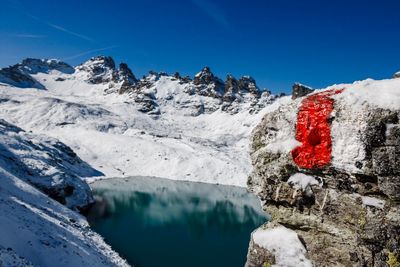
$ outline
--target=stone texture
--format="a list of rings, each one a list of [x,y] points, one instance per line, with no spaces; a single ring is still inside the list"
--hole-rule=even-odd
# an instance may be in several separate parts
[[[253,239],[251,239],[247,256],[247,263],[246,261],[245,267],[271,267],[273,263],[274,265],[275,263],[275,258],[274,254],[256,244]]]
[[[78,70],[87,72],[88,74],[87,80],[89,83],[96,84],[106,83],[112,81],[114,74],[116,70],[114,61],[111,57],[105,56],[96,56],[98,57],[93,57],[86,62],[76,67]]]
[[[310,87],[297,83],[295,83],[292,87],[292,99],[296,99],[307,95],[313,92],[315,90]]]
[[[324,167],[316,169],[301,169],[293,161],[290,151],[273,150],[271,145],[278,141],[283,130],[289,136],[294,136],[296,115],[301,99],[297,99],[273,112],[267,114],[253,132],[251,144],[251,155],[254,168],[248,180],[248,188],[257,194],[264,204],[265,211],[271,215],[273,221],[296,231],[303,241],[314,266],[399,266],[400,250],[400,150],[399,125],[400,110],[395,111],[377,108],[368,105],[362,110],[355,112],[343,103],[335,103],[335,111],[331,118],[331,123],[335,125],[335,130],[342,130],[341,134],[333,137],[333,144],[351,138],[347,133],[353,130],[356,141],[360,143],[358,160],[354,162],[339,159],[340,155],[336,154],[331,163]],[[290,176],[296,173],[305,173],[321,181],[322,186],[310,185],[311,195],[302,190],[297,189],[287,182]],[[248,256],[248,266],[260,266],[261,260],[255,259],[253,254]],[[370,197],[385,204],[382,207],[365,202],[365,197]],[[253,249],[260,250],[250,244],[249,253]],[[353,129],[359,129],[355,133]],[[257,255],[263,255],[261,251]]]

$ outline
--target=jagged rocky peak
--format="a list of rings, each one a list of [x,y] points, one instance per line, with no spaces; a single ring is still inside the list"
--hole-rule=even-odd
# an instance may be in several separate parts
[[[207,85],[220,83],[221,84],[223,83],[221,79],[217,77],[212,73],[210,68],[207,66],[200,71],[200,72],[196,74],[193,80],[193,84],[198,85]]]
[[[164,73],[158,73],[150,70],[148,76],[143,76],[141,80],[137,80],[131,71],[125,63],[119,70],[119,77],[124,79],[119,90],[119,94],[129,94],[134,102],[138,105],[138,110],[144,113],[151,115],[160,115],[160,110],[153,90],[150,89],[159,78],[161,76],[167,75]]]
[[[182,77],[179,72],[175,72],[172,77],[174,78],[172,79],[178,80],[180,84],[189,83],[193,80],[188,76],[186,76]]]
[[[226,78],[224,90],[224,100],[227,101],[234,101],[235,99],[235,93],[236,95],[239,91],[239,84],[237,80],[233,75],[229,74],[228,74]]]
[[[211,71],[211,69],[207,66],[205,66],[200,72],[195,75],[193,82],[195,85],[199,85],[204,84],[202,85],[207,85],[211,83],[216,81],[218,78],[217,79]]]
[[[128,91],[139,82],[131,70],[126,63],[121,63],[119,66],[119,70],[114,72],[113,74],[113,78],[114,82],[122,82],[119,91],[120,94],[124,93]]]
[[[242,91],[246,91],[258,96],[260,93],[260,91],[256,84],[256,83],[255,79],[250,76],[244,76],[240,78],[238,82],[239,82],[239,86],[241,90]]]
[[[238,80],[234,77],[228,73],[225,83],[224,100],[229,100],[233,101],[237,98],[236,97],[237,94],[242,95],[249,93],[253,96],[258,98],[261,94],[260,90],[257,86],[255,81],[252,77],[248,76],[244,76],[242,77]]]
[[[223,96],[224,92],[224,85],[223,81],[212,73],[210,68],[206,66],[200,72],[196,74],[193,80],[193,84],[197,87],[197,91],[200,95],[212,97],[216,98],[220,98]]]
[[[180,79],[182,78],[179,72],[175,72],[173,75],[174,78],[179,80]]]
[[[131,82],[132,83],[136,83],[138,81],[133,73],[126,63],[120,63],[118,72],[119,76],[119,78],[125,79]]]
[[[115,70],[115,62],[112,57],[108,56],[106,56],[100,55],[102,56],[98,56],[90,58],[89,60],[80,65],[81,66],[85,66],[93,69],[94,68],[105,68],[113,70]]]
[[[297,98],[302,97],[311,93],[315,90],[314,89],[308,86],[304,85],[300,83],[295,83],[292,87],[292,99],[296,99]]]
[[[56,59],[44,59],[26,58],[19,64],[21,69],[22,70],[30,74],[43,73],[47,73],[53,70],[56,70],[62,72],[62,73],[71,74],[75,71],[73,67],[66,63]]]
[[[97,84],[109,82],[114,78],[116,70],[114,61],[111,57],[107,56],[97,56],[93,57],[87,61],[76,67],[77,70],[87,72],[88,76],[87,81],[90,83]]]

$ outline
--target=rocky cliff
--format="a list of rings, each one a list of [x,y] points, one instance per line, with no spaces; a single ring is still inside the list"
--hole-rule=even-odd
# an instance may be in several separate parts
[[[248,188],[257,194],[263,202],[264,210],[271,215],[272,221],[256,230],[252,235],[246,266],[400,266],[400,123],[400,79],[376,81],[370,80],[334,86],[294,100],[265,115],[261,123],[253,130],[251,150],[253,170],[248,180]],[[295,259],[288,263],[287,258]]]

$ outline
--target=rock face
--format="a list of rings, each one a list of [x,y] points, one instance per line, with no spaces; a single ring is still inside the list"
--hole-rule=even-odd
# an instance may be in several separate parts
[[[0,82],[23,88],[30,88],[45,89],[44,86],[35,79],[28,74],[21,70],[18,65],[14,65],[6,68],[0,69]]]
[[[43,85],[30,75],[32,74],[43,73],[48,73],[55,70],[61,73],[71,74],[74,72],[74,68],[67,64],[61,61],[54,59],[40,59],[26,58],[22,62],[6,68],[0,69],[0,82],[6,83],[18,87],[26,88],[30,88],[45,89]]]
[[[253,132],[251,154],[254,169],[248,180],[248,188],[257,194],[264,203],[264,209],[270,214],[275,225],[265,226],[271,228],[284,226],[295,231],[307,250],[308,258],[314,266],[400,266],[400,123],[400,83],[394,79],[385,81],[366,81],[340,88],[336,88],[293,101],[266,115],[258,126]],[[273,250],[260,252],[260,248],[251,241],[247,266],[269,266],[274,263]],[[316,160],[322,153],[326,156],[321,161]],[[309,110],[310,105],[314,105],[313,111]],[[298,265],[281,265],[276,266],[300,266]]]
[[[303,85],[299,83],[295,83],[292,87],[292,99],[294,99],[305,96],[313,92],[315,90],[311,88],[311,87]]]
[[[110,57],[104,56],[98,56],[90,59],[84,63],[76,67],[77,70],[87,72],[87,80],[89,83],[96,84],[105,83],[110,82],[113,78],[116,72],[115,64],[114,60]]]
[[[42,59],[26,58],[28,59],[24,59],[20,65],[26,71],[31,74],[35,74],[40,72],[44,73],[48,73],[53,70],[56,70],[62,73],[68,74],[72,74],[75,71],[73,67],[66,63],[56,59]]]
[[[207,96],[216,98],[220,98],[223,96],[224,90],[224,84],[222,80],[217,77],[211,72],[210,68],[206,66],[197,74],[195,76],[193,80],[193,83],[196,87],[197,91],[199,95]]]
[[[134,75],[131,70],[126,63],[121,63],[118,71],[116,76],[115,74],[114,80],[118,82],[118,81],[122,81],[121,88],[120,86],[119,93],[121,94],[129,90],[130,88],[138,83],[138,81]]]
[[[94,202],[90,188],[80,177],[96,176],[103,175],[81,160],[69,147],[57,140],[49,137],[27,133],[21,129],[3,120],[0,120],[0,160],[3,166],[7,166],[7,171],[14,175],[20,177],[40,190],[52,198],[74,210],[83,211]]]

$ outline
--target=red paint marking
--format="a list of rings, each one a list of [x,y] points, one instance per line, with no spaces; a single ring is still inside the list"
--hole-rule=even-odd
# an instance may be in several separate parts
[[[296,133],[296,140],[302,143],[301,145],[292,150],[293,161],[300,167],[309,169],[316,168],[320,168],[328,164],[331,159],[331,149],[332,145],[330,128],[329,117],[333,109],[334,100],[330,96],[341,93],[345,89],[330,90],[315,94],[305,98],[302,102],[297,116]]]

